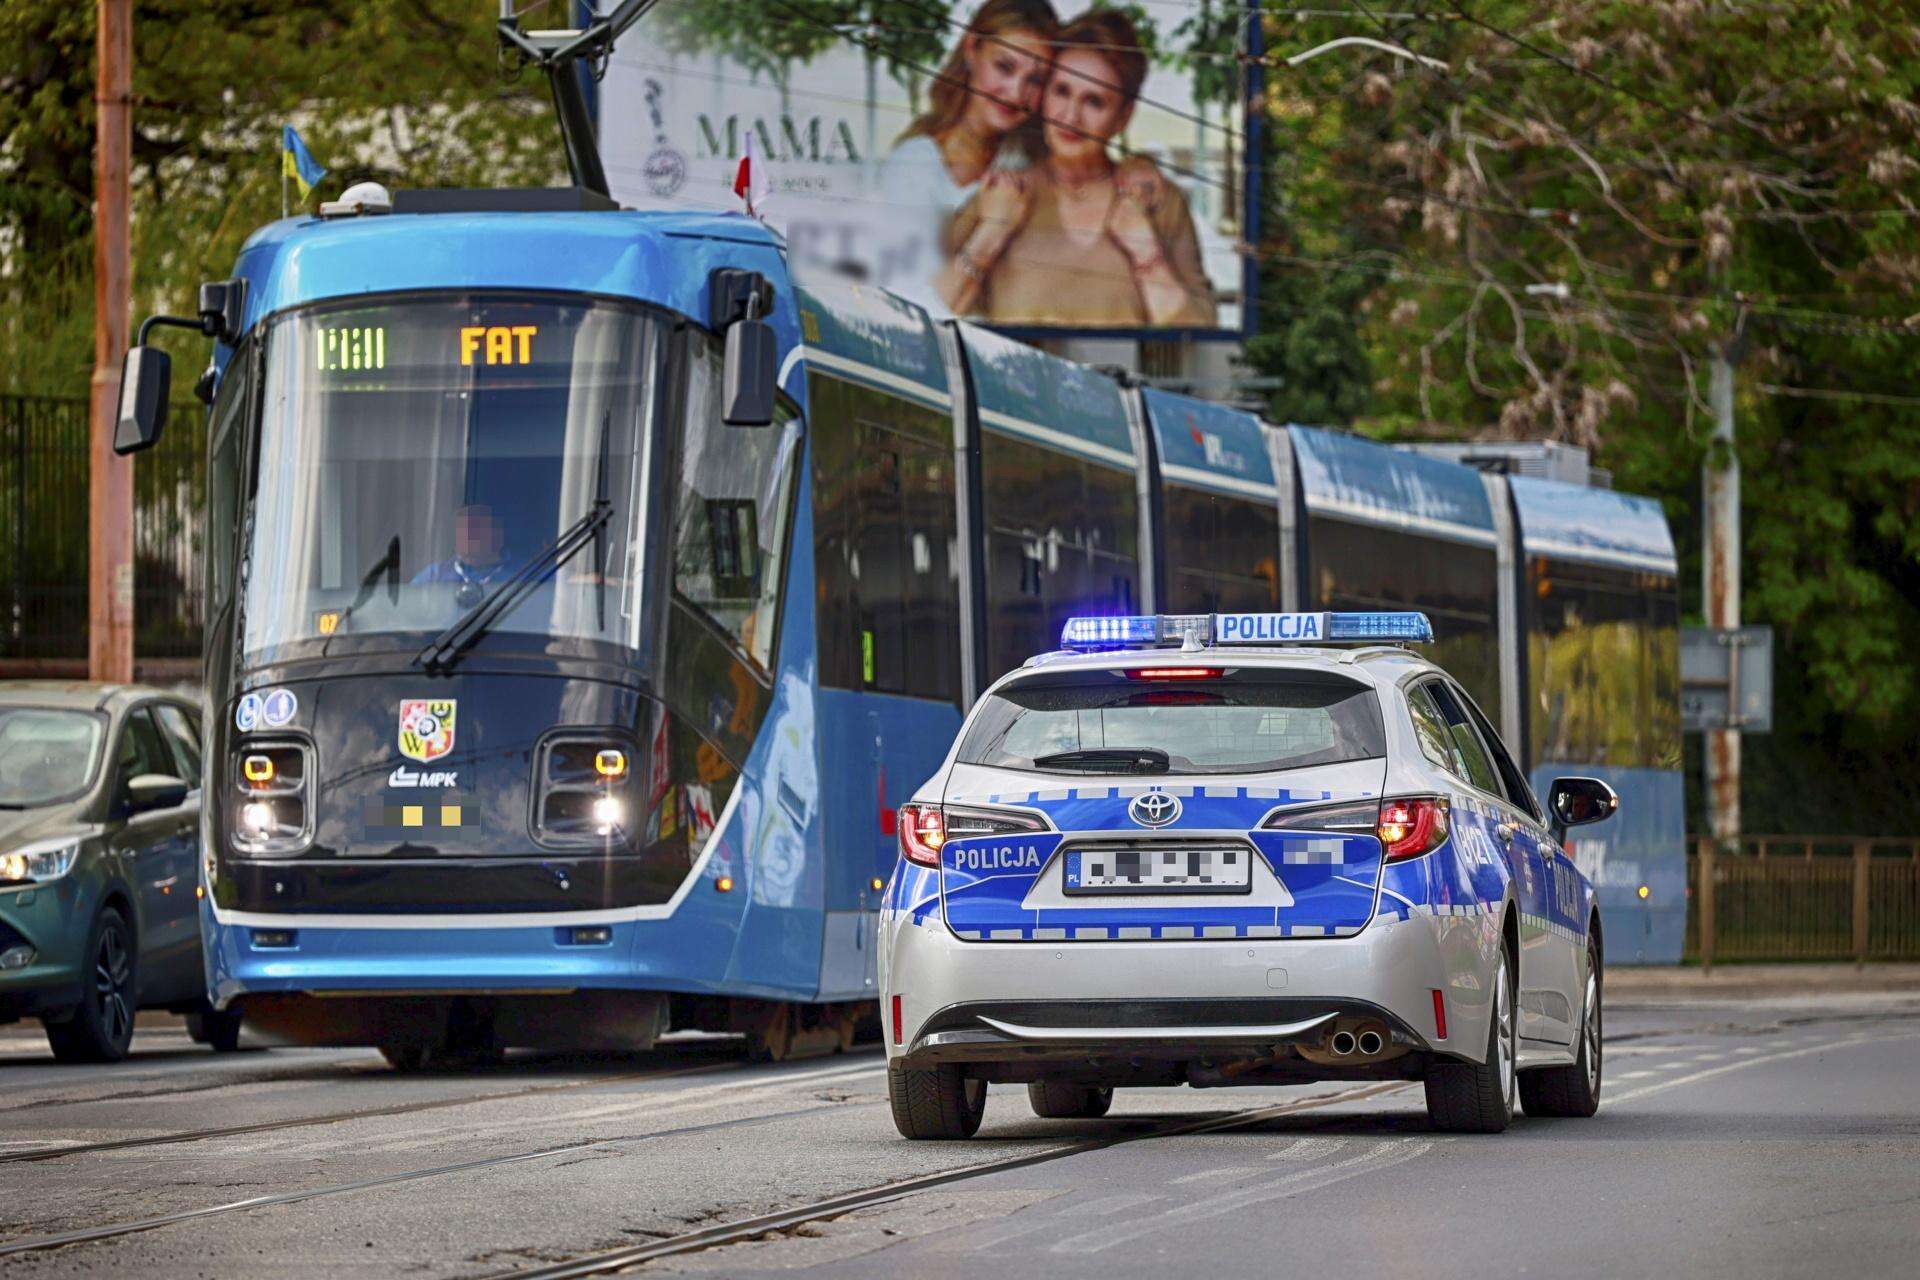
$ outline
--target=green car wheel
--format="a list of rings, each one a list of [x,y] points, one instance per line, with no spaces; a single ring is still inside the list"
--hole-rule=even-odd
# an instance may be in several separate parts
[[[117,908],[106,907],[95,917],[86,953],[91,959],[87,984],[80,1005],[65,1017],[45,1021],[45,1029],[55,1058],[62,1062],[85,1063],[116,1062],[126,1058],[132,1037],[137,995],[137,969],[134,942],[129,924]]]

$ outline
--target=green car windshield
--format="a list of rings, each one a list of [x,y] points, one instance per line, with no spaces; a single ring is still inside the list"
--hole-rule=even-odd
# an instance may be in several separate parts
[[[104,735],[102,720],[91,712],[36,707],[0,706],[0,808],[21,809],[43,807],[71,800],[86,790],[97,764]]]

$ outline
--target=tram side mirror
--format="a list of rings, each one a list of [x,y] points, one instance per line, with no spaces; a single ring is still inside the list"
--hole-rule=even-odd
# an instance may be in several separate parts
[[[129,348],[124,359],[113,447],[116,454],[126,455],[150,448],[159,442],[166,420],[170,392],[171,368],[169,354],[158,348],[138,344]]]
[[[1619,797],[1605,781],[1587,777],[1562,777],[1554,780],[1549,793],[1548,806],[1550,810],[1556,839],[1563,838],[1567,828],[1603,821],[1618,811]]]
[[[756,318],[741,318],[727,327],[725,338],[723,369],[723,421],[731,427],[763,427],[771,425],[774,419],[776,385],[778,374],[776,336],[771,325]]]

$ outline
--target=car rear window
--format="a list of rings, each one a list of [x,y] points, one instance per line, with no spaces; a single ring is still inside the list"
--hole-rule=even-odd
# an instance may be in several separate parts
[[[1032,678],[1004,686],[984,699],[966,731],[957,759],[968,764],[1063,774],[1203,774],[1259,772],[1384,757],[1384,728],[1377,695],[1369,686],[1345,679],[1259,672],[1229,672],[1217,678],[1171,681],[1135,679],[1118,673]]]

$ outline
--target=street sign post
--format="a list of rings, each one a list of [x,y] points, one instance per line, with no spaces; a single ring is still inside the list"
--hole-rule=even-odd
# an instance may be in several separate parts
[[[1732,731],[1764,734],[1772,729],[1772,664],[1773,638],[1771,626],[1749,626],[1733,628],[1687,627],[1681,633],[1681,706],[1683,730],[1691,732]]]

